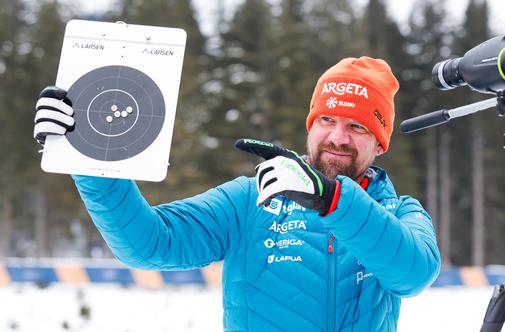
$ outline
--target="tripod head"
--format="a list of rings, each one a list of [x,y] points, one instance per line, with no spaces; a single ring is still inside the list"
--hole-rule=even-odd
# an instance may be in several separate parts
[[[449,121],[453,118],[468,115],[492,107],[496,107],[498,117],[505,117],[505,36],[499,36],[488,40],[476,46],[470,50],[462,57],[443,61],[436,64],[432,71],[432,80],[437,87],[442,90],[447,90],[462,86],[469,86],[472,90],[477,92],[496,95],[497,97],[448,110],[446,109],[439,110],[403,121],[400,125],[402,132],[409,133],[424,129],[445,123]],[[505,148],[505,133],[503,147]]]

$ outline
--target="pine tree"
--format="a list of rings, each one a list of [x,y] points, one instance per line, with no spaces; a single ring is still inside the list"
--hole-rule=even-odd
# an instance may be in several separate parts
[[[414,4],[411,16],[409,20],[410,32],[406,46],[407,58],[410,62],[409,69],[403,71],[403,105],[406,118],[426,114],[451,105],[451,98],[437,90],[431,82],[431,72],[434,65],[446,57],[450,57],[450,43],[452,36],[446,22],[445,1],[424,1],[418,0]],[[419,185],[423,190],[422,201],[426,202],[427,208],[433,219],[434,224],[438,229],[439,241],[444,263],[450,266],[452,257],[451,252],[452,247],[450,227],[451,215],[451,189],[448,175],[442,176],[442,172],[448,172],[451,164],[449,156],[449,146],[451,139],[449,128],[451,124],[447,126],[430,129],[410,136],[413,142],[411,151],[414,163],[421,170],[418,177]],[[426,170],[425,177],[422,170]],[[439,134],[443,131],[444,135]]]
[[[408,137],[400,132],[399,125],[408,115],[407,109],[409,105],[409,90],[405,89],[404,72],[409,68],[411,64],[405,51],[406,40],[400,32],[396,23],[388,16],[384,3],[380,0],[371,0],[366,8],[362,23],[362,32],[367,45],[364,45],[365,54],[372,57],[381,58],[388,62],[400,83],[400,89],[395,98],[395,123],[389,151],[378,159],[378,164],[388,170],[391,177],[399,194],[406,193],[418,197],[420,193],[419,184],[416,180],[422,169],[416,166],[415,161],[412,157],[412,147],[415,142],[412,137]]]
[[[228,179],[233,176],[251,174],[256,160],[240,152],[232,147],[236,139],[243,137],[250,137],[269,141],[275,139],[277,134],[273,129],[273,120],[275,115],[274,102],[271,98],[272,85],[276,78],[273,74],[277,71],[276,55],[273,50],[274,40],[272,32],[272,16],[270,6],[263,0],[246,0],[236,11],[226,30],[221,33],[214,73],[218,89],[217,99],[211,110],[209,121],[206,125],[206,129],[210,137],[215,137],[219,147],[206,153],[207,167],[214,178],[220,181]]]
[[[305,152],[306,136],[302,134],[306,132],[305,122],[309,109],[309,103],[317,78],[316,64],[310,57],[306,50],[310,48],[311,40],[306,22],[307,12],[303,5],[303,1],[297,0],[285,0],[280,3],[281,13],[276,21],[275,30],[275,36],[277,41],[274,46],[274,54],[277,64],[273,68],[274,72],[272,88],[269,94],[275,110],[272,118],[274,139],[279,140],[283,145],[301,153]]]
[[[54,84],[63,34],[63,24],[60,17],[58,3],[54,1],[43,1],[35,6],[35,23],[30,25],[20,20],[22,7],[18,1],[10,1],[10,9],[17,8],[17,13],[10,12],[10,17],[0,19],[1,24],[13,24],[10,28],[5,27],[1,30],[9,31],[14,38],[10,41],[6,40],[3,44],[13,44],[12,50],[3,61],[7,62],[8,66],[0,82],[2,109],[10,111],[1,115],[5,129],[1,131],[5,136],[2,153],[4,157],[2,174],[5,174],[2,188],[7,193],[3,200],[5,212],[11,210],[16,221],[15,226],[8,227],[29,238],[37,237],[38,251],[31,254],[48,254],[50,233],[45,232],[51,226],[47,222],[61,212],[50,214],[47,211],[61,211],[62,215],[77,204],[76,196],[68,193],[71,182],[69,176],[42,174],[40,167],[40,159],[37,151],[41,147],[31,138],[33,134],[34,103],[41,88],[49,84]],[[54,206],[66,200],[72,201],[74,205],[67,205],[68,209],[51,209],[50,206]],[[12,204],[20,207],[13,209]],[[10,196],[11,200],[6,199]]]
[[[2,126],[0,133],[2,141],[1,149],[2,157],[0,183],[1,187],[12,189],[16,181],[22,176],[21,172],[25,170],[24,151],[26,146],[25,141],[20,139],[27,133],[19,131],[21,125],[23,129],[30,125],[25,123],[17,116],[21,110],[24,114],[26,112],[23,108],[26,104],[20,93],[27,76],[26,72],[22,66],[27,50],[27,44],[23,43],[25,38],[24,31],[26,27],[26,23],[20,19],[23,8],[21,1],[15,0],[9,0],[0,7],[0,44],[2,48],[0,55],[0,100],[1,106],[0,118]],[[12,147],[20,145],[21,143],[21,149],[13,149]]]
[[[176,116],[170,156],[170,165],[164,185],[145,183],[140,183],[144,193],[154,204],[188,196],[202,191],[208,187],[210,177],[203,155],[208,148],[204,143],[205,136],[203,128],[209,116],[204,97],[203,86],[208,80],[208,65],[209,61],[205,47],[206,39],[202,34],[195,18],[195,11],[190,1],[160,0],[148,1],[124,0],[119,2],[118,15],[110,20],[119,20],[134,24],[179,28],[185,29],[187,36],[187,41]]]
[[[364,44],[360,28],[360,21],[357,14],[353,8],[355,2],[347,0],[334,1],[332,0],[314,0],[307,4],[307,30],[310,40],[306,49],[315,66],[316,74],[320,75],[327,69],[343,58],[348,57],[356,57],[362,55]]]
[[[462,190],[453,190],[453,198],[455,203],[454,216],[455,223],[451,229],[453,235],[455,247],[455,261],[459,264],[470,264],[469,258],[473,257],[473,263],[483,265],[483,245],[481,235],[476,238],[472,236],[482,232],[484,204],[482,195],[473,196],[482,190],[482,178],[478,180],[483,159],[478,155],[483,146],[475,146],[483,141],[481,116],[469,116],[455,120],[451,128],[453,139],[459,143],[452,146],[452,157],[454,164],[459,166],[453,173],[451,178]],[[489,38],[487,13],[485,4],[479,4],[475,1],[471,0],[466,10],[465,19],[461,28],[457,33],[454,48],[460,56],[478,44]],[[455,96],[458,101],[452,106],[461,106],[490,97],[475,93],[469,93],[466,86],[447,93]],[[473,225],[477,226],[474,232]],[[473,247],[477,251],[472,251]]]
[[[0,134],[2,161],[0,164],[0,195],[1,199],[0,208],[0,257],[8,255],[11,243],[11,236],[14,225],[13,220],[14,216],[13,201],[15,185],[18,175],[16,172],[16,164],[19,159],[19,155],[12,149],[16,140],[20,138],[15,131],[11,130],[16,128],[17,121],[15,116],[17,109],[13,108],[18,102],[13,99],[15,92],[19,90],[17,71],[19,67],[20,57],[19,52],[21,32],[26,23],[19,18],[24,6],[20,0],[5,0],[0,7],[0,48],[3,52],[0,52],[0,119],[1,127]]]
[[[462,143],[456,153],[462,162],[465,157],[471,157],[473,161],[467,173],[460,173],[460,179],[466,178],[464,185],[469,190],[460,190],[459,199],[465,208],[461,212],[473,217],[472,228],[468,227],[468,232],[462,232],[460,241],[467,241],[472,239],[472,263],[481,265],[487,262],[492,263],[503,263],[502,253],[505,247],[500,235],[505,229],[505,212],[503,208],[503,200],[505,181],[502,176],[505,157],[501,148],[503,129],[503,121],[497,117],[495,112],[487,111],[470,116],[458,123],[458,136]],[[488,8],[486,1],[470,0],[465,13],[465,21],[458,35],[456,46],[461,55],[491,37],[489,30]],[[492,97],[491,95],[485,95],[477,93],[468,93],[468,88],[459,88],[457,92],[461,104],[467,104]],[[473,237],[469,234],[471,229]]]
[[[78,206],[76,192],[68,189],[73,187],[71,178],[66,175],[44,173],[40,168],[40,159],[36,152],[39,147],[35,141],[26,139],[30,144],[26,146],[25,157],[30,164],[29,174],[24,177],[22,187],[28,189],[26,204],[29,204],[32,215],[30,223],[37,248],[36,256],[49,256],[51,249],[49,244],[55,243],[54,234],[48,230],[54,227],[59,227],[63,230],[68,230],[69,225],[67,221]],[[62,9],[57,0],[45,0],[38,4],[35,14],[36,20],[30,27],[30,42],[32,49],[26,58],[24,68],[29,76],[24,83],[24,92],[26,104],[19,116],[23,123],[24,137],[31,137],[33,129],[34,105],[40,90],[44,87],[55,83],[64,32],[64,23],[61,13]],[[69,204],[61,204],[66,201]]]

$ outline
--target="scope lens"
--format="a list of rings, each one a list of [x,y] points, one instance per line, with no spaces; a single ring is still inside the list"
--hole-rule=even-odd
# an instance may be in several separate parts
[[[438,63],[433,67],[432,74],[432,80],[436,87],[442,90],[447,90],[466,85],[466,83],[463,79],[460,72],[459,68],[459,64],[462,57],[459,58],[451,59],[443,61]]]

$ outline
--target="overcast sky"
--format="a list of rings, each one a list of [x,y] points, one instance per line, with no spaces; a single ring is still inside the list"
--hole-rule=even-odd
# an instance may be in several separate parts
[[[209,34],[213,29],[216,16],[216,1],[212,0],[193,0],[198,12],[200,24],[204,33]],[[505,12],[505,0],[487,0],[489,7],[489,11],[491,22],[491,27],[494,35],[505,34],[505,26],[503,23],[503,18],[499,19],[499,14]],[[114,0],[62,0],[62,2],[68,3],[82,11],[87,13],[102,12],[109,9]],[[396,17],[400,24],[404,24],[407,20],[414,0],[388,0],[388,10],[393,17]],[[455,24],[460,23],[468,2],[468,0],[447,0],[448,12],[449,16],[448,21]],[[224,0],[227,8],[230,12],[239,4],[245,0]],[[354,0],[359,7],[365,6],[368,0]]]

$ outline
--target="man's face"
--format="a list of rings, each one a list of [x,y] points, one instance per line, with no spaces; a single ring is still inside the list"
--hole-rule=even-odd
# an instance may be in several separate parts
[[[330,178],[334,178],[338,175],[344,175],[354,179],[360,181],[368,168],[373,162],[375,157],[384,153],[383,149],[374,135],[366,127],[355,120],[336,116],[327,116],[323,115],[315,118],[307,139],[307,149],[311,164],[317,169]]]

